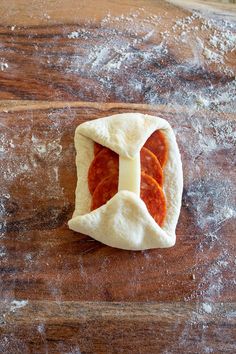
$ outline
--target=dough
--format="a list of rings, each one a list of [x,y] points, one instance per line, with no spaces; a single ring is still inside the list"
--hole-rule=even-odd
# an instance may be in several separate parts
[[[103,243],[110,246],[130,250],[143,250],[153,248],[165,248],[173,246],[176,240],[175,230],[180,211],[183,185],[182,165],[180,155],[173,130],[168,122],[161,118],[139,113],[123,113],[86,122],[77,127],[75,134],[75,147],[77,152],[76,159],[78,182],[77,180],[75,210],[69,224],[69,228],[75,231],[86,234]],[[164,182],[163,189],[166,197],[167,211],[166,218],[162,227],[158,225],[149,213],[145,204],[136,193],[122,189],[104,205],[90,212],[91,200],[91,195],[88,188],[88,173],[89,167],[94,157],[94,141],[114,151],[124,158],[135,159],[146,141],[154,131],[161,129],[168,142],[168,158],[164,170]]]

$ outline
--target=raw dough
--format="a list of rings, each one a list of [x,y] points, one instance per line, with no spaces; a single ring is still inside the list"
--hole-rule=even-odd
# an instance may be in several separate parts
[[[182,165],[180,155],[173,130],[168,122],[161,118],[139,113],[124,113],[86,122],[77,127],[75,134],[75,147],[77,152],[76,159],[78,182],[77,181],[75,209],[72,219],[68,223],[70,229],[86,234],[103,243],[113,247],[130,250],[141,250],[153,248],[165,248],[173,246],[176,240],[175,230],[180,211],[183,185]],[[162,227],[157,224],[149,213],[144,202],[133,192],[123,190],[118,193],[104,205],[90,213],[91,197],[88,187],[87,175],[89,167],[94,157],[94,141],[116,152],[123,157],[132,159],[139,153],[146,140],[154,131],[159,129],[163,131],[168,141],[168,159],[164,169],[164,188],[167,204],[167,213],[165,221]]]

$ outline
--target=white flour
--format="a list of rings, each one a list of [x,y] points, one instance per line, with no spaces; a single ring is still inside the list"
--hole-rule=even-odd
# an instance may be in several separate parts
[[[208,324],[201,320],[201,314],[214,314],[214,301],[218,301],[224,294],[226,288],[235,285],[230,278],[225,277],[226,271],[230,269],[231,278],[235,275],[235,261],[230,239],[236,234],[227,235],[227,226],[236,217],[235,198],[236,175],[235,170],[235,150],[236,144],[235,121],[226,114],[235,114],[236,106],[236,81],[232,63],[235,58],[236,35],[234,26],[229,22],[206,19],[199,13],[195,12],[189,16],[173,19],[173,25],[165,28],[162,16],[152,15],[142,8],[133,12],[116,17],[109,14],[101,20],[100,29],[91,31],[88,25],[71,29],[64,33],[71,46],[71,57],[58,56],[56,64],[59,70],[65,70],[67,74],[92,79],[101,101],[108,101],[112,99],[111,92],[122,101],[167,105],[174,113],[173,121],[179,145],[186,158],[183,162],[184,168],[185,189],[183,199],[183,207],[189,214],[189,219],[184,236],[198,240],[194,256],[191,262],[192,281],[198,284],[193,292],[184,296],[184,301],[196,301],[196,306],[179,339],[179,348],[184,348],[187,336],[191,333],[191,328],[200,321],[202,326],[203,341],[197,351],[213,352],[204,341],[208,328]],[[33,200],[38,201],[42,200],[56,202],[65,198],[65,192],[60,177],[60,170],[68,152],[62,150],[63,131],[72,124],[75,114],[70,108],[50,111],[47,117],[47,125],[52,127],[52,135],[49,129],[32,135],[32,128],[36,119],[30,109],[27,117],[29,124],[19,134],[14,134],[2,118],[0,124],[0,170],[2,174],[0,208],[0,213],[4,220],[0,227],[0,239],[4,241],[7,236],[6,229],[6,218],[17,212],[18,200],[14,201],[16,192],[13,187],[18,183],[25,192],[25,199],[22,209],[32,208],[32,214],[37,213],[37,205],[31,205]],[[138,269],[137,254],[131,255],[130,272],[130,297],[135,286],[135,290],[141,289],[141,275],[149,269],[150,265],[165,264],[167,276],[171,272],[164,256],[145,252],[139,256],[145,259],[145,265]],[[88,279],[88,271],[82,253],[78,257],[78,268],[80,276],[84,282],[102,287],[104,274],[109,274],[109,265],[111,261],[109,257],[100,261],[98,273]],[[27,250],[22,256],[26,273],[43,261],[46,268],[50,271],[49,263],[45,261],[45,250]],[[45,286],[56,301],[60,304],[64,274],[58,278],[46,282]],[[6,265],[10,250],[5,245],[0,245],[0,261]],[[9,312],[27,305],[27,300],[22,301],[12,300]],[[10,70],[10,66],[4,58],[0,58],[0,71]],[[45,335],[45,323],[40,323],[37,330],[41,336]],[[172,54],[171,45],[174,41],[179,50],[176,57]],[[83,84],[79,95],[83,101],[83,93],[90,89]],[[9,298],[14,298],[14,284],[7,294]],[[18,232],[17,239],[27,237],[24,230]],[[62,269],[66,270],[69,260],[63,259]],[[196,225],[199,234],[193,233],[190,225]],[[3,119],[9,113],[6,110],[0,114]],[[181,113],[179,106],[186,107],[186,113]],[[42,230],[42,234],[47,241],[47,230]],[[212,254],[216,255],[210,265],[206,259],[212,259]],[[39,188],[44,180],[45,189]],[[10,29],[16,33],[15,25]],[[19,123],[23,119],[19,112]],[[93,250],[93,239],[89,250]],[[226,80],[218,80],[225,75]],[[171,353],[171,344],[167,352]],[[62,119],[63,114],[69,119]],[[193,80],[185,80],[192,76]],[[59,212],[55,208],[54,215]],[[45,62],[50,63],[50,57]],[[210,67],[212,72],[208,73]]]
[[[67,34],[71,41],[73,53],[68,61],[59,59],[58,64],[66,68],[66,72],[90,77],[97,82],[97,90],[101,100],[109,100],[112,90],[124,101],[132,101],[134,96],[136,101],[140,94],[140,100],[152,104],[186,104],[190,106],[201,104],[212,109],[222,109],[222,105],[229,103],[227,108],[234,112],[236,87],[234,73],[227,60],[235,54],[236,35],[226,21],[218,27],[218,22],[204,18],[201,14],[195,12],[191,15],[174,21],[172,27],[160,32],[159,26],[163,27],[162,18],[145,13],[142,8],[133,13],[116,17],[108,15],[101,21],[101,29],[95,43],[88,45],[97,32],[91,35],[89,27],[80,28]],[[201,77],[204,84],[196,86],[194,80],[186,81],[184,85],[180,83],[179,78],[194,74]],[[229,76],[230,80],[223,85],[214,84],[214,75],[220,75],[223,73]],[[172,58],[170,47],[174,42],[179,54],[177,58]],[[211,76],[207,77],[207,68],[216,65]],[[76,45],[76,40],[85,41],[82,52],[80,45]],[[169,61],[174,63],[164,66],[160,65],[163,61]],[[187,57],[181,61],[182,53],[187,53]],[[159,66],[160,71],[153,70]],[[116,30],[111,26],[116,25]]]
[[[0,59],[0,70],[3,71],[7,70],[9,68],[9,64],[7,63],[5,59],[1,58]]]
[[[15,312],[19,309],[23,307],[27,306],[28,302],[28,300],[13,300],[10,304],[10,310],[11,312]]]

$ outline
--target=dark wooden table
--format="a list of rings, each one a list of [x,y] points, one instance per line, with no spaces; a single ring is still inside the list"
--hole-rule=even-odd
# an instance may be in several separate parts
[[[236,177],[235,168],[236,54],[236,18],[234,5],[212,6],[205,12],[202,2],[187,2],[197,10],[190,11],[163,1],[46,1],[12,1],[2,1],[0,9],[0,235],[0,353],[9,353],[236,353],[235,290],[235,193]],[[116,113],[129,111],[149,113],[166,118],[174,128],[183,159],[184,177],[183,205],[177,230],[177,244],[172,249],[131,252],[110,248],[84,235],[75,233],[68,229],[67,222],[73,211],[76,180],[73,139],[75,127],[83,121]]]

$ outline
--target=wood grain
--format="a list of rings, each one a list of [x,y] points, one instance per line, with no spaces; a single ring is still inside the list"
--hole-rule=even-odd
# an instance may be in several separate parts
[[[196,174],[194,178],[188,179],[188,169],[190,165],[194,168],[194,164],[185,147],[179,142],[183,157],[185,182],[182,211],[177,231],[177,246],[171,249],[140,252],[131,252],[109,248],[84,235],[80,235],[69,230],[67,224],[74,207],[74,192],[76,184],[76,176],[74,160],[75,156],[73,141],[74,131],[77,125],[87,120],[122,112],[135,111],[158,115],[167,118],[175,129],[184,125],[185,131],[191,122],[187,123],[188,112],[183,110],[178,113],[164,107],[148,107],[143,105],[78,103],[64,105],[57,103],[58,107],[53,108],[53,103],[22,104],[15,102],[10,109],[11,102],[2,103],[1,124],[3,136],[13,147],[6,145],[7,153],[5,159],[1,159],[1,167],[5,177],[0,184],[3,194],[1,201],[3,210],[1,231],[3,235],[2,243],[8,256],[2,264],[1,284],[1,297],[14,297],[32,300],[43,300],[116,301],[178,301],[200,299],[206,297],[212,284],[212,275],[206,276],[212,267],[216,266],[222,257],[222,248],[228,252],[228,261],[233,261],[233,247],[236,241],[231,236],[233,232],[233,218],[229,218],[222,228],[220,234],[221,242],[215,243],[205,234],[214,231],[214,224],[203,229],[197,226],[194,201],[191,193],[199,186],[199,178],[204,188],[208,188],[207,172],[203,167],[200,177]],[[210,294],[211,299],[229,301],[236,300],[231,282],[234,272],[231,268],[223,270],[223,288]],[[229,149],[221,150],[218,158],[223,160],[232,153]],[[195,139],[191,125],[184,139]],[[226,163],[224,175],[231,175],[230,167]],[[199,111],[196,120],[206,119],[204,114]],[[233,123],[233,115],[224,118]],[[211,134],[210,126],[206,126],[206,134]],[[215,121],[221,115],[213,113]]]
[[[234,199],[235,185],[235,99],[236,95],[235,80],[236,68],[235,51],[228,39],[233,38],[236,29],[234,5],[213,5],[208,1],[209,8],[202,6],[203,1],[182,1],[179,7],[163,1],[145,0],[112,1],[40,0],[2,0],[0,8],[0,287],[0,352],[4,354],[27,353],[146,353],[235,353],[235,203]],[[68,229],[67,222],[73,211],[76,180],[73,139],[75,127],[83,121],[114,113],[136,111],[163,116],[173,125],[182,154],[185,179],[182,210],[177,230],[177,244],[173,249],[138,252],[127,252],[107,247],[84,235],[74,233]],[[197,9],[197,14],[187,10],[186,6],[191,9]],[[210,50],[210,56],[209,60],[204,50]]]
[[[0,70],[0,99],[61,100],[68,100],[143,103],[160,104],[169,102],[171,92],[185,92],[186,97],[191,90],[198,95],[201,88],[219,88],[234,80],[236,64],[235,59],[235,52],[228,51],[221,60],[225,60],[229,71],[223,70],[221,64],[208,62],[199,49],[199,40],[205,43],[208,49],[210,37],[214,32],[214,28],[204,27],[204,19],[196,19],[189,25],[187,42],[182,41],[180,36],[183,31],[181,26],[173,30],[176,21],[185,19],[192,14],[187,11],[162,1],[142,1],[118,4],[110,1],[101,1],[95,12],[91,1],[76,6],[74,1],[60,2],[60,9],[53,1],[49,1],[47,8],[34,2],[32,15],[28,2],[22,1],[21,6],[15,8],[13,0],[11,9],[8,0],[1,8],[3,21],[0,27],[0,63],[9,65]],[[64,9],[63,26],[59,19]],[[180,103],[181,97],[175,98],[176,103]],[[75,33],[75,38],[70,38],[71,34]],[[195,58],[198,50],[200,58]],[[192,47],[187,44],[192,41]]]
[[[220,11],[221,15],[231,13],[231,17],[235,14],[236,10],[232,0],[227,1],[230,3],[219,0],[197,0],[193,1],[181,0],[174,0],[172,6],[165,1],[161,0],[157,1],[149,0],[132,0],[115,2],[111,0],[99,0],[99,7],[94,0],[84,1],[69,0],[65,1],[59,0],[55,2],[54,0],[47,0],[45,3],[40,0],[34,0],[31,4],[26,0],[2,0],[0,12],[2,25],[6,26],[10,26],[14,25],[19,26],[30,26],[63,24],[67,23],[78,24],[78,22],[87,21],[100,21],[109,13],[113,16],[120,16],[139,9],[149,9],[152,14],[162,13],[166,10],[171,11],[176,15],[183,14],[182,10],[174,9],[173,5],[189,6],[189,8],[208,8]]]
[[[207,348],[214,353],[233,353],[235,348],[235,318],[234,314],[235,304],[228,304],[214,303],[211,313],[207,313],[201,305],[197,309],[194,305],[183,303],[154,303],[150,304],[138,303],[133,304],[127,303],[97,303],[63,302],[59,303],[51,302],[29,302],[22,308],[14,308],[13,303],[0,303],[0,311],[5,315],[2,319],[2,324],[0,338],[0,351],[8,354],[23,353],[127,353],[177,353],[181,352],[192,353],[204,353]],[[186,332],[187,326],[191,326],[191,333]]]
[[[236,17],[236,11],[235,0],[211,0],[213,1],[205,0],[192,0],[188,1],[184,0],[167,0],[171,3],[177,6],[184,7],[182,8],[188,9],[202,11],[205,13],[207,12],[209,17],[211,18],[215,16],[219,16],[221,19],[224,18],[227,20],[231,19],[235,21]]]

